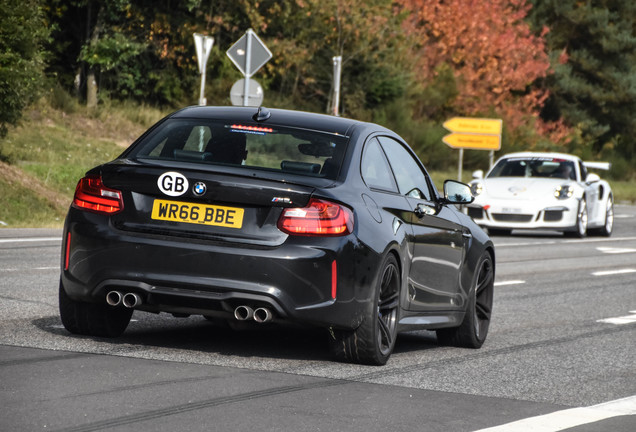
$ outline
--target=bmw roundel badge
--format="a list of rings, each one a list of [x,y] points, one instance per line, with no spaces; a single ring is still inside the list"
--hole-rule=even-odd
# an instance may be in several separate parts
[[[207,188],[204,182],[198,182],[194,184],[193,189],[193,193],[198,196],[202,196],[206,192]]]

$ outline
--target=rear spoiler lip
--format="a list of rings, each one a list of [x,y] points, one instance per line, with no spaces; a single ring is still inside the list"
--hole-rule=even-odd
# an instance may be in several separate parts
[[[608,170],[612,167],[610,162],[583,162],[583,165],[587,168],[593,169]]]

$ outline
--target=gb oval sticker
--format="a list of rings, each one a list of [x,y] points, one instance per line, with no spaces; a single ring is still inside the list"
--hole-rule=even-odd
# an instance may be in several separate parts
[[[166,172],[161,175],[158,179],[157,184],[160,190],[165,194],[169,196],[179,196],[184,194],[188,189],[189,183],[185,176],[177,172]]]

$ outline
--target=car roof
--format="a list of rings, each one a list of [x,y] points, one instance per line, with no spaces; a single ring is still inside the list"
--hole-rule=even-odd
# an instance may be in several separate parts
[[[281,109],[267,108],[261,108],[268,110],[270,114],[268,119],[257,122],[264,125],[275,125],[313,130],[346,136],[350,135],[352,128],[359,126],[375,126],[384,130],[381,126],[350,119],[329,115]],[[255,107],[213,106],[191,106],[173,113],[169,118],[210,118],[235,122],[244,122],[255,123],[254,118],[259,108]]]
[[[564,159],[574,161],[579,161],[579,157],[569,154],[554,152],[516,152],[514,153],[510,153],[503,156],[499,159],[516,158],[522,157],[531,158],[537,157],[542,158],[551,158]]]

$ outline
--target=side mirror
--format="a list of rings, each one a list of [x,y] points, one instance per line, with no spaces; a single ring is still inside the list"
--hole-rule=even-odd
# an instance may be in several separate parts
[[[484,174],[483,170],[475,170],[477,171],[473,171],[472,176],[473,179],[483,179]]]
[[[445,202],[453,204],[468,204],[473,202],[474,198],[472,194],[469,186],[463,183],[457,181],[451,180],[446,180],[443,187]]]
[[[589,173],[584,181],[588,184],[591,184],[600,181],[600,176],[594,173]]]

